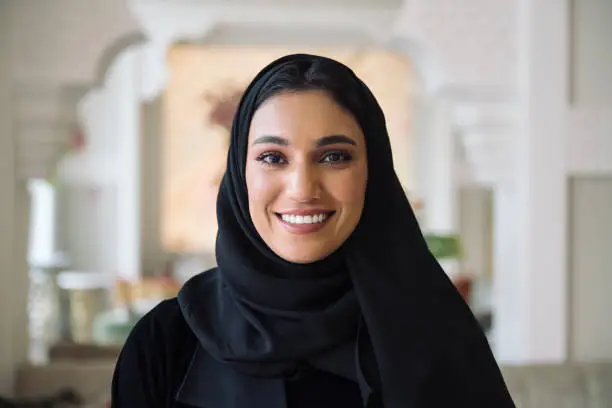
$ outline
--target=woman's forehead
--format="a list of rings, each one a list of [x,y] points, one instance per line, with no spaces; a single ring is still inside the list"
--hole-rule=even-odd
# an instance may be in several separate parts
[[[278,136],[295,143],[318,139],[323,136],[338,135],[343,135],[353,138],[358,142],[362,142],[363,136],[360,127],[353,115],[338,104],[325,91],[302,91],[300,92],[282,93],[271,97],[267,100],[256,110],[250,123],[249,136],[250,141],[263,136]]]

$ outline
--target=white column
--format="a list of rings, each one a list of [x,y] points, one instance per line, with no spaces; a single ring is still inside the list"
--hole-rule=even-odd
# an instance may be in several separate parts
[[[28,261],[32,264],[41,266],[50,264],[54,259],[57,254],[57,195],[53,185],[48,180],[40,179],[32,179],[27,182],[31,205],[30,212],[30,219],[28,243]]]
[[[492,346],[497,358],[504,363],[520,362],[525,354],[523,336],[525,328],[520,311],[525,302],[525,295],[521,288],[522,276],[516,272],[520,265],[517,260],[517,254],[519,250],[520,231],[518,221],[520,204],[516,180],[517,158],[517,109],[514,104],[506,102],[476,102],[471,101],[457,106],[455,119],[461,140],[465,172],[463,182],[468,185],[485,186],[493,190],[493,281],[491,297],[493,324],[491,337]]]
[[[500,183],[494,186],[493,211],[493,266],[494,270],[492,294],[493,321],[492,334],[492,346],[496,356],[500,362],[507,364],[520,363],[525,359],[526,352],[525,331],[525,320],[522,312],[526,299],[522,283],[524,275],[519,272],[520,265],[517,261],[517,254],[520,249],[519,245],[520,233],[518,229],[518,209],[519,205],[517,191],[514,185]]]
[[[455,151],[455,138],[453,134],[450,102],[442,99],[431,104],[428,118],[427,129],[423,139],[426,147],[422,160],[426,160],[425,167],[427,174],[425,183],[423,187],[425,210],[425,226],[428,231],[443,233],[455,233],[457,226],[457,197],[455,173],[456,168]]]
[[[414,144],[415,174],[415,195],[422,200],[423,208],[420,212],[420,223],[425,233],[453,234],[458,232],[458,179],[456,174],[457,166],[455,148],[456,141],[453,133],[451,111],[452,103],[444,98],[420,99],[415,106],[415,117],[417,121]],[[439,262],[443,268],[451,278],[459,272],[459,261],[454,259],[444,259]]]
[[[116,153],[118,157],[116,164],[120,170],[117,175],[117,196],[118,200],[117,223],[118,234],[116,243],[118,256],[117,271],[120,276],[130,279],[138,278],[141,274],[140,203],[140,187],[141,117],[139,79],[140,68],[140,52],[131,50],[117,58],[117,68],[120,72],[117,77],[117,82],[120,86],[121,92],[115,102],[121,106],[117,111],[117,123],[122,125],[118,128],[119,134]]]
[[[568,97],[568,47],[569,1],[520,0],[520,13],[519,86],[523,123],[517,135],[518,151],[516,213],[517,242],[515,280],[506,290],[512,290],[517,303],[514,315],[517,322],[521,359],[532,362],[559,362],[565,360],[567,353],[567,327],[568,313],[567,278],[567,182],[565,162],[564,119]]]

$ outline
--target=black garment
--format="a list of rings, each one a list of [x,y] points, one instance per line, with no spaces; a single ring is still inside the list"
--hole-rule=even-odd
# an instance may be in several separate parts
[[[226,171],[221,184],[217,204],[219,231],[216,246],[218,268],[197,276],[185,284],[178,296],[181,311],[197,342],[176,398],[204,408],[248,408],[253,407],[284,408],[283,379],[304,377],[312,367],[357,383],[365,405],[381,395],[385,408],[462,407],[514,407],[485,337],[472,313],[428,249],[410,205],[394,170],[390,143],[382,110],[368,88],[346,66],[327,58],[301,54],[283,57],[263,69],[246,89],[234,119]],[[249,128],[254,111],[267,98],[297,79],[305,81],[297,88],[308,89],[323,86],[336,102],[353,115],[363,131],[367,150],[368,176],[364,209],[357,228],[341,248],[324,260],[310,264],[293,264],[275,255],[258,234],[250,218],[245,172]],[[223,404],[212,404],[205,383],[220,380],[227,391]],[[132,353],[139,350],[125,351],[125,360]],[[120,404],[118,408],[137,407]]]
[[[172,299],[163,302],[140,320],[132,332],[118,360],[112,387],[112,408],[187,408],[192,406],[175,400],[196,349],[197,341],[183,318],[176,299]],[[281,396],[286,402],[286,408],[362,408],[360,390],[355,382],[324,372],[318,371],[297,380],[284,382]],[[224,370],[216,368],[221,364],[211,359],[208,378],[201,381],[201,393],[206,399],[200,406],[207,408],[227,408],[226,401],[231,401],[236,391],[223,389]],[[252,408],[257,408],[261,405],[253,404]]]

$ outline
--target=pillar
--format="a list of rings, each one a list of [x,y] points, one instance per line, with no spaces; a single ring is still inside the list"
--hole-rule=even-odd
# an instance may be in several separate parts
[[[515,283],[512,287],[518,304],[514,312],[519,330],[518,338],[521,361],[560,363],[567,358],[568,322],[567,188],[567,176],[565,158],[565,133],[564,124],[568,100],[569,1],[553,2],[545,0],[521,0],[519,4],[521,24],[519,28],[519,92],[521,111],[521,126],[517,134],[516,211],[516,258]]]
[[[516,105],[510,101],[482,101],[458,103],[455,109],[455,123],[462,148],[465,173],[463,184],[490,188],[493,194],[493,249],[493,278],[490,296],[493,320],[492,331],[490,338],[494,352],[499,360],[505,363],[520,360],[522,343],[518,341],[522,328],[519,314],[522,298],[516,272],[517,266],[516,256],[518,248],[517,231],[518,198],[515,173],[517,165],[516,141],[519,119]]]
[[[421,227],[425,233],[445,234],[454,234],[458,232],[458,202],[456,148],[456,144],[452,124],[452,102],[443,97],[429,96],[417,99],[414,108],[414,115],[416,122],[413,145],[414,149],[414,196],[421,201],[422,207],[419,212],[419,220]],[[444,259],[439,262],[448,275],[452,277],[459,271],[459,261],[454,259]]]

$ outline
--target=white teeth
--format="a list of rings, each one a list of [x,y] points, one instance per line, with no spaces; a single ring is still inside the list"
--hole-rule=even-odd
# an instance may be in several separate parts
[[[306,224],[321,223],[327,218],[327,214],[323,214],[307,215],[306,216],[289,214],[282,214],[282,219],[286,222],[293,224]]]

